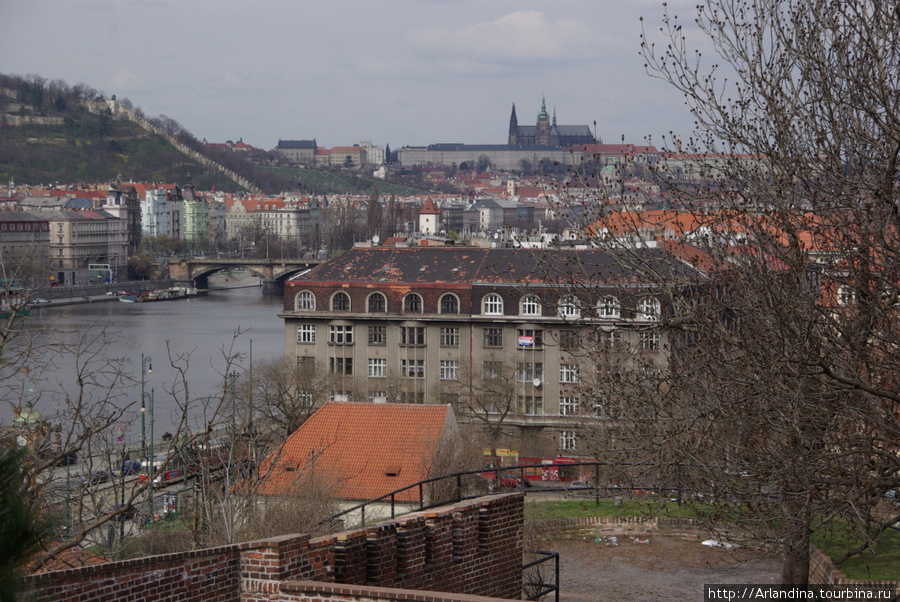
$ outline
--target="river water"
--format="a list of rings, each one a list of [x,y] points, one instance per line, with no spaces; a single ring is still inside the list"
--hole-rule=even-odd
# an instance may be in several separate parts
[[[50,370],[30,370],[6,381],[5,403],[0,408],[0,424],[9,424],[12,418],[11,406],[30,402],[46,418],[64,416],[66,409],[65,397],[75,398],[78,393],[76,367],[94,353],[98,375],[106,360],[121,361],[121,372],[130,378],[120,389],[107,395],[120,407],[129,406],[128,420],[123,419],[119,435],[130,443],[140,439],[141,355],[146,356],[145,367],[153,370],[143,376],[147,403],[152,389],[156,438],[166,431],[173,432],[182,415],[179,403],[186,399],[182,382],[186,381],[192,414],[187,417],[190,429],[202,427],[203,417],[199,400],[206,397],[221,397],[225,384],[225,371],[238,374],[238,379],[249,378],[253,363],[282,358],[284,351],[284,324],[277,316],[283,304],[281,295],[264,295],[260,286],[211,291],[197,298],[152,303],[123,303],[112,301],[33,310],[27,322],[37,328],[50,323],[49,337],[73,347],[79,342],[91,341],[88,353],[64,353],[56,358]],[[179,371],[172,363],[185,369],[186,378],[181,380]],[[106,395],[104,391],[94,387],[90,395]]]

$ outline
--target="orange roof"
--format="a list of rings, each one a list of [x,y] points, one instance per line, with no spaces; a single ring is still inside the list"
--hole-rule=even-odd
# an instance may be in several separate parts
[[[264,475],[258,492],[265,495],[282,495],[288,493],[293,485],[312,472],[329,474],[335,484],[335,495],[342,499],[370,500],[427,478],[427,467],[443,439],[447,429],[455,429],[455,419],[449,405],[389,404],[380,403],[330,402],[322,406],[275,451],[266,458],[260,467],[260,474]],[[397,501],[413,501],[418,499],[418,490],[410,490],[397,496]]]
[[[34,573],[40,573],[63,570],[106,563],[110,562],[108,559],[102,556],[90,553],[78,547],[72,547],[64,550],[59,553],[38,569],[30,571]],[[51,548],[55,546],[60,542],[47,542],[47,549]]]
[[[423,207],[420,212],[420,214],[425,214],[427,215],[432,214],[437,215],[441,213],[436,207],[434,203],[430,197],[427,198]]]

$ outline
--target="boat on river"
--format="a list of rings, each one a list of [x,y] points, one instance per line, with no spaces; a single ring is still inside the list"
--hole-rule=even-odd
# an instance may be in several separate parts
[[[198,296],[200,291],[195,287],[179,286],[175,286],[164,289],[160,289],[145,291],[139,294],[128,294],[119,297],[119,301],[126,303],[168,301]]]

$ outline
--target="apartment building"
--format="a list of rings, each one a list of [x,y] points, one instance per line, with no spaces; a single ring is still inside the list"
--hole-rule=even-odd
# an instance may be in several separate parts
[[[47,285],[49,274],[49,223],[45,214],[11,210],[0,211],[0,266],[4,281],[14,279],[25,285]]]
[[[631,271],[624,269],[603,251],[496,249],[464,247],[356,248],[285,284],[285,354],[310,370],[308,381],[323,390],[327,400],[453,404],[460,422],[504,421],[503,445],[519,449],[519,455],[550,458],[560,453],[578,454],[577,427],[593,412],[585,385],[604,373],[597,350],[608,349],[634,358],[635,364],[665,367],[665,334],[657,326],[667,301]],[[660,249],[642,249],[638,253],[662,254]]]

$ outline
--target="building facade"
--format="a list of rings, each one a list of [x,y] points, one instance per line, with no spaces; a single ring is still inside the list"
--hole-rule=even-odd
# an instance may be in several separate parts
[[[284,313],[286,340],[285,354],[299,364],[312,367],[329,400],[453,404],[461,423],[504,422],[503,437],[497,444],[518,449],[520,456],[553,457],[561,453],[578,455],[577,428],[592,410],[585,386],[600,373],[597,350],[614,347],[617,353],[633,354],[636,363],[665,366],[664,335],[656,326],[665,301],[647,287],[634,287],[636,275],[621,268],[601,251],[548,251],[542,256],[520,249],[433,248],[373,248],[356,248],[286,284]],[[577,265],[586,270],[576,291],[564,281],[544,278],[549,266]],[[623,297],[626,283],[632,292]]]
[[[13,279],[17,280],[16,284],[23,286],[46,286],[49,281],[49,222],[46,214],[32,213],[24,211],[6,210],[0,212],[0,264],[3,270],[3,280],[7,282]]]

